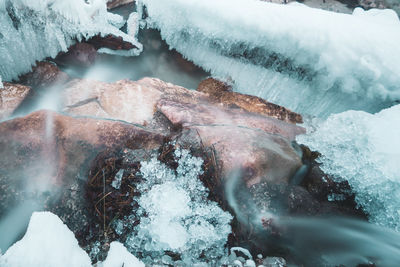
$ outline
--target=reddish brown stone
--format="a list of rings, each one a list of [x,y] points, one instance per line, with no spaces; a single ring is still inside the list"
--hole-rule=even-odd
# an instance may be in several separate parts
[[[134,2],[134,0],[108,0],[107,4],[107,8],[110,9],[111,9]]]
[[[215,102],[220,103],[226,106],[236,106],[241,108],[247,111],[264,115],[288,122],[295,123],[301,123],[302,119],[301,115],[291,111],[281,106],[268,102],[261,98],[254,96],[233,92],[231,90],[230,86],[221,81],[219,81],[213,78],[208,78],[200,83],[197,89],[198,91],[203,92],[209,95],[211,99]]]
[[[42,61],[37,63],[32,69],[32,71],[20,77],[20,82],[33,88],[42,88],[64,83],[70,79],[68,75],[60,70],[55,64],[46,61]]]
[[[88,118],[76,118],[63,115],[50,111],[38,111],[21,118],[17,118],[0,124],[0,169],[9,172],[21,172],[29,177],[28,181],[39,179],[52,179],[52,183],[65,182],[85,168],[100,151],[107,150],[116,150],[124,148],[139,148],[150,149],[157,148],[163,141],[164,135],[143,129],[134,125],[118,121],[103,120]]]
[[[130,50],[137,47],[131,43],[123,40],[122,37],[118,36],[108,35],[103,37],[99,35],[97,35],[88,40],[88,43],[92,45],[97,49],[104,48],[108,48],[114,50]]]
[[[5,82],[3,83],[4,87],[4,88],[0,90],[0,120],[6,119],[8,117],[14,112],[26,97],[32,89],[30,87],[19,84],[14,84]]]

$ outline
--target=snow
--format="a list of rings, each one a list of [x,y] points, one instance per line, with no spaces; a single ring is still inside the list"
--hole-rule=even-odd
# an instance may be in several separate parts
[[[12,0],[0,0],[0,74],[4,80],[9,81],[16,78],[21,74],[30,71],[32,64],[47,57],[54,57],[61,51],[66,51],[76,40],[80,41],[99,34],[102,36],[111,35],[119,36],[138,47],[124,52],[125,54],[134,55],[139,54],[142,48],[141,44],[134,38],[120,31],[118,27],[121,23],[121,19],[115,15],[109,15],[106,8],[106,4],[104,0],[94,0],[90,1],[78,0]],[[114,52],[106,50],[102,52]]]
[[[112,242],[110,245],[110,249],[107,256],[106,260],[99,266],[106,267],[122,267],[120,266],[129,267],[144,267],[145,265],[133,255],[129,253],[127,249],[121,243],[117,242]]]
[[[353,14],[343,14],[307,7],[301,4],[291,5],[282,5],[252,0],[143,0],[149,15],[147,22],[151,27],[160,29],[162,36],[170,46],[198,65],[209,71],[215,76],[233,80],[235,90],[259,96],[299,112],[323,116],[351,109],[359,109],[372,112],[376,112],[391,105],[394,100],[400,99],[400,45],[400,21],[393,10],[369,10],[355,9]]]
[[[17,267],[33,266],[50,267],[56,266],[61,267],[66,267],[75,266],[80,267],[91,266],[90,259],[84,250],[80,248],[74,235],[62,221],[55,215],[49,212],[33,212],[27,231],[24,237],[9,248],[3,256],[0,256],[0,266]]]
[[[220,262],[228,254],[224,246],[231,231],[230,223],[232,216],[218,207],[217,203],[207,200],[208,191],[197,177],[202,173],[201,167],[203,162],[200,158],[194,157],[187,150],[177,149],[174,154],[178,167],[175,171],[153,157],[150,161],[141,162],[140,172],[145,182],[137,186],[138,190],[145,193],[135,199],[139,205],[138,216],[140,216],[140,222],[136,227],[129,224],[135,220],[128,218],[125,227],[133,230],[125,244],[131,253],[143,255],[143,261],[147,264],[153,264],[161,259],[165,263],[174,264],[171,257],[165,254],[166,251],[178,253],[185,264],[189,266],[200,263],[209,264]],[[122,225],[117,221],[116,225],[119,229]]]
[[[320,161],[322,170],[326,173],[334,176],[337,180],[346,179],[356,195],[356,201],[369,216],[369,220],[379,225],[390,227],[400,232],[400,138],[400,104],[374,114],[358,111],[349,111],[338,114],[332,115],[325,121],[316,126],[316,131],[297,137],[297,141],[308,146],[312,149],[321,153]]]

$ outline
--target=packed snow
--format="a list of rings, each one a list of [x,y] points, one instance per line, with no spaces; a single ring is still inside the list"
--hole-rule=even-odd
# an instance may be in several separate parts
[[[89,257],[84,250],[80,248],[74,235],[62,221],[55,215],[49,212],[33,212],[28,228],[24,237],[8,249],[3,256],[0,256],[0,266],[17,267],[24,267],[29,266],[52,267],[56,266],[63,267],[78,266],[80,267],[91,266],[91,262]]]
[[[10,81],[16,78],[21,74],[29,71],[31,67],[37,60],[41,60],[47,57],[54,57],[61,51],[65,51],[77,40],[87,39],[98,34],[102,36],[111,35],[122,37],[126,41],[131,43],[138,48],[122,52],[128,55],[136,55],[140,53],[142,46],[135,38],[126,34],[117,28],[122,22],[118,15],[111,15],[107,12],[105,0],[93,0],[89,1],[79,0],[0,0],[0,74],[5,81]],[[113,53],[109,48],[101,51]]]
[[[332,115],[324,122],[317,126],[315,131],[297,138],[297,141],[308,146],[312,149],[321,153],[319,160],[322,164],[321,167],[324,172],[333,176],[337,179],[346,179],[356,195],[356,201],[364,210],[368,214],[371,221],[379,225],[390,227],[400,231],[400,113],[400,104],[373,115],[359,111],[348,111],[343,113]]]
[[[215,76],[234,81],[234,88],[241,92],[256,95],[299,112],[323,116],[351,109],[359,109],[372,112],[376,112],[391,105],[394,101],[400,99],[400,40],[400,22],[395,12],[391,10],[374,10],[364,11],[358,7],[353,14],[341,14],[312,8],[299,4],[282,5],[252,0],[143,0],[149,16],[146,20],[151,27],[160,29],[162,36],[170,46]]]
[[[202,159],[192,156],[187,150],[179,149],[174,152],[175,159],[179,166],[174,170],[155,158],[141,163],[140,173],[145,182],[138,185],[138,190],[144,193],[136,199],[140,207],[136,214],[140,217],[140,223],[136,226],[130,225],[135,221],[134,217],[119,221],[114,224],[115,231],[120,234],[128,230],[129,234],[125,244],[132,254],[143,255],[142,260],[148,264],[168,264],[172,265],[181,263],[187,266],[201,263],[214,265],[223,261],[229,254],[224,246],[231,231],[230,222],[232,217],[229,213],[225,212],[214,202],[207,200],[208,191],[199,179],[202,172]],[[170,256],[166,254],[167,250],[181,256],[179,262],[174,261]]]

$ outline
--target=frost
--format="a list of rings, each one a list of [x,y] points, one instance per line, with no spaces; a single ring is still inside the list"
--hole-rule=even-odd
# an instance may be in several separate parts
[[[349,111],[331,116],[317,128],[315,132],[297,137],[298,141],[321,153],[320,159],[322,171],[337,178],[341,177],[347,181],[356,195],[356,201],[369,215],[370,221],[380,225],[390,227],[400,231],[400,128],[400,104],[373,115],[358,111]]]
[[[303,5],[279,5],[262,1],[236,0],[143,0],[149,15],[148,22],[151,27],[160,29],[162,36],[170,46],[198,65],[211,72],[215,76],[234,80],[234,89],[246,93],[256,95],[299,112],[322,116],[351,109],[359,109],[375,112],[392,104],[394,100],[400,99],[400,45],[400,21],[393,10],[374,10],[364,11],[357,8],[352,15],[336,13],[307,7]]]
[[[139,205],[137,213],[140,218],[140,223],[136,226],[125,225],[128,228],[132,227],[131,232],[125,244],[130,251],[137,255],[142,255],[142,260],[149,265],[160,260],[171,264],[172,258],[164,253],[168,251],[180,255],[181,262],[189,266],[195,263],[215,264],[221,261],[228,254],[224,247],[228,236],[231,231],[230,223],[232,216],[218,207],[217,203],[207,200],[208,192],[198,177],[202,174],[202,159],[193,156],[186,150],[177,149],[174,154],[178,166],[175,171],[154,157],[148,161],[141,162],[140,174],[145,181],[137,186],[139,191],[144,193],[135,199]]]
[[[123,175],[124,174],[124,170],[122,169],[120,169],[115,176],[114,180],[113,180],[111,185],[116,189],[120,189],[121,184]]]
[[[106,4],[104,0],[94,0],[90,1],[78,0],[0,0],[0,74],[6,82],[15,79],[19,75],[30,70],[31,66],[37,60],[41,60],[47,57],[54,57],[61,51],[65,51],[77,40],[87,39],[98,34],[102,36],[111,35],[122,37],[122,39],[138,47],[124,52],[126,54],[136,55],[141,52],[142,47],[140,43],[134,38],[124,33],[118,29],[120,23],[120,18],[109,14],[106,9]]]

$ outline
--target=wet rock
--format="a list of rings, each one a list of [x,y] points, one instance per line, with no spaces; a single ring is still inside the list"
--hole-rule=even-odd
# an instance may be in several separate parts
[[[83,67],[87,67],[91,65],[95,62],[97,56],[97,52],[96,47],[88,43],[78,43],[70,47],[66,53],[61,53],[57,56],[55,60],[58,64],[70,66],[70,65]]]
[[[87,43],[91,44],[92,45],[97,49],[104,48],[108,48],[114,50],[130,50],[138,47],[131,43],[123,40],[122,37],[111,35],[104,36],[97,35],[88,40]]]
[[[197,90],[205,93],[209,95],[212,100],[223,105],[228,106],[236,106],[247,111],[264,115],[288,122],[295,123],[302,123],[302,119],[301,115],[291,111],[281,106],[268,102],[261,98],[254,96],[232,92],[231,87],[227,84],[221,81],[217,80],[213,78],[208,78],[200,83]]]
[[[195,131],[199,136],[204,146],[215,148],[220,168],[220,177],[228,176],[233,170],[240,169],[247,170],[245,178],[249,185],[256,183],[267,178],[274,182],[282,179],[286,182],[301,165],[301,159],[290,143],[297,134],[303,133],[304,129],[293,124],[262,114],[258,114],[234,107],[226,106],[216,102],[205,93],[191,90],[155,79],[146,78],[136,82],[124,80],[113,83],[96,82],[84,80],[77,80],[71,83],[65,91],[64,98],[65,112],[77,115],[103,116],[106,118],[122,120],[143,125],[168,132],[174,129],[184,128]],[[156,123],[157,113],[159,118],[164,118],[164,122]],[[166,118],[169,123],[165,123]]]
[[[63,72],[54,64],[50,62],[43,61],[37,63],[32,69],[32,71],[20,77],[20,82],[24,84],[33,88],[43,88],[48,87],[59,84],[62,84],[68,81],[71,78],[67,74]]]
[[[0,123],[0,169],[18,173],[23,176],[26,174],[30,177],[29,181],[34,182],[43,179],[51,184],[61,184],[69,181],[81,173],[84,175],[87,166],[100,151],[108,149],[135,148],[153,148],[162,143],[164,136],[158,133],[146,130],[137,126],[119,121],[101,120],[89,118],[76,118],[63,115],[50,111],[38,111],[23,117]]]
[[[110,9],[111,9],[134,2],[134,0],[108,0],[107,3],[107,8]]]
[[[4,120],[13,114],[13,113],[28,95],[32,89],[28,86],[25,86],[20,84],[16,84],[3,82],[4,88],[0,90],[0,120]]]

